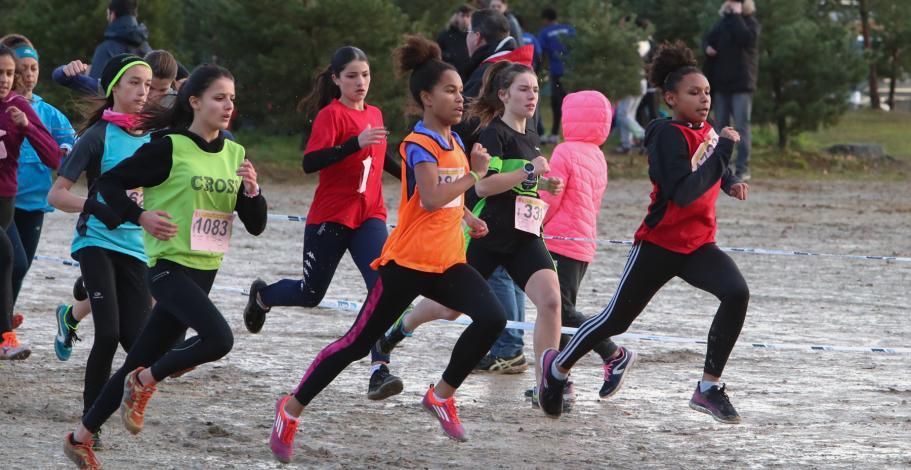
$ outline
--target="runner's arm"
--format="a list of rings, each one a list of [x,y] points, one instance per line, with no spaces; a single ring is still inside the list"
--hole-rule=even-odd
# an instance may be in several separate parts
[[[127,221],[139,225],[139,218],[143,211],[141,207],[127,195],[126,190],[141,187],[154,187],[166,181],[169,176],[173,162],[171,139],[166,137],[156,138],[140,147],[134,155],[122,161],[116,166],[99,177],[96,183],[97,188],[104,198],[105,202],[118,216]]]

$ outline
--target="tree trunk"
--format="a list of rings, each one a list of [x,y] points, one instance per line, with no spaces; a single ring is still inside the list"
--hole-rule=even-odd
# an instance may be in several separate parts
[[[858,4],[860,12],[862,32],[864,50],[870,54],[872,51],[872,44],[870,36],[869,20],[868,16],[867,0],[859,0]],[[876,110],[880,109],[880,99],[879,95],[875,61],[871,59],[868,65],[869,69],[869,73],[868,77],[869,85],[870,103],[872,109]]]
[[[890,81],[887,101],[890,111],[895,111],[895,94],[898,71],[898,63],[899,57],[898,50],[896,47],[890,56]]]

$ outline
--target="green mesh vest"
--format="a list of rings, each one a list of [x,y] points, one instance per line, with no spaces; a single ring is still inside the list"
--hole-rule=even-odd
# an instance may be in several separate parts
[[[148,211],[163,210],[171,215],[170,221],[178,226],[177,235],[167,241],[160,241],[144,231],[144,244],[149,266],[154,266],[159,259],[166,259],[184,266],[201,270],[214,270],[219,268],[223,258],[223,253],[191,249],[191,226],[196,209],[233,214],[237,198],[242,187],[242,179],[235,174],[245,157],[244,148],[235,142],[225,140],[223,149],[217,153],[209,153],[202,150],[187,136],[172,134],[165,137],[171,139],[173,147],[171,171],[166,181],[156,187],[144,188],[144,209]]]

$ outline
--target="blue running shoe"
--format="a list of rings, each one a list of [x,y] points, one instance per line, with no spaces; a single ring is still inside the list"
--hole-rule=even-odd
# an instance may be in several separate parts
[[[74,341],[80,341],[76,333],[76,328],[72,328],[66,323],[66,315],[72,311],[72,305],[60,304],[56,310],[56,318],[58,330],[55,339],[54,347],[57,358],[61,361],[67,361],[71,355]]]
[[[620,355],[611,359],[603,365],[604,373],[604,382],[599,392],[600,399],[605,399],[609,398],[618,392],[622,385],[624,380],[625,374],[632,368],[636,361],[637,353],[624,347],[619,347]]]

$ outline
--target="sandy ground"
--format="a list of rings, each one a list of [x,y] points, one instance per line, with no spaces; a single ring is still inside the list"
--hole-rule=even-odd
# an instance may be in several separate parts
[[[715,467],[844,467],[911,467],[911,355],[819,352],[766,351],[737,346],[725,374],[730,396],[745,420],[740,426],[721,425],[686,406],[704,362],[702,346],[625,341],[641,355],[623,390],[607,403],[596,400],[602,372],[595,357],[584,358],[574,370],[578,401],[572,413],[552,421],[526,403],[521,394],[535,380],[531,370],[520,376],[472,375],[458,393],[461,416],[473,439],[460,445],[443,437],[436,422],[420,410],[419,400],[427,384],[437,380],[461,327],[436,323],[424,328],[395,355],[393,368],[407,383],[403,394],[378,403],[366,400],[367,362],[363,361],[346,370],[309,408],[297,439],[295,465],[303,467],[384,468],[492,467],[496,468]],[[104,427],[105,450],[97,453],[108,468],[278,468],[267,446],[275,398],[293,387],[318,350],[349,328],[353,314],[319,309],[274,309],[261,335],[248,334],[242,324],[243,295],[214,291],[213,299],[234,326],[235,346],[229,357],[162,385],[149,405],[146,428],[140,436],[130,436],[115,418]],[[753,292],[742,342],[781,342],[910,347],[911,264],[734,254]],[[746,204],[723,196],[719,206],[719,244],[850,253],[910,255],[911,189],[905,183],[795,182],[756,182]],[[0,450],[2,468],[66,468],[61,439],[80,419],[83,369],[93,337],[91,321],[81,328],[82,339],[69,362],[59,362],[53,353],[54,305],[68,297],[76,269],[39,260],[31,270],[17,308],[28,317],[18,336],[32,345],[33,356],[25,361],[0,363]],[[246,288],[257,275],[269,281],[300,275],[302,224],[273,222],[260,239],[238,231],[216,284]],[[713,298],[675,280],[658,295],[630,331],[704,338],[717,304]],[[611,181],[601,213],[599,237],[629,239],[644,214],[648,181]],[[580,293],[580,309],[593,315],[610,300],[629,248],[601,246]],[[57,212],[48,216],[39,255],[67,256],[74,216]],[[273,213],[306,214],[313,187],[265,187]],[[345,258],[327,297],[362,301],[366,290],[350,259]],[[397,208],[398,187],[386,186],[389,207]],[[526,355],[533,356],[528,333]]]

